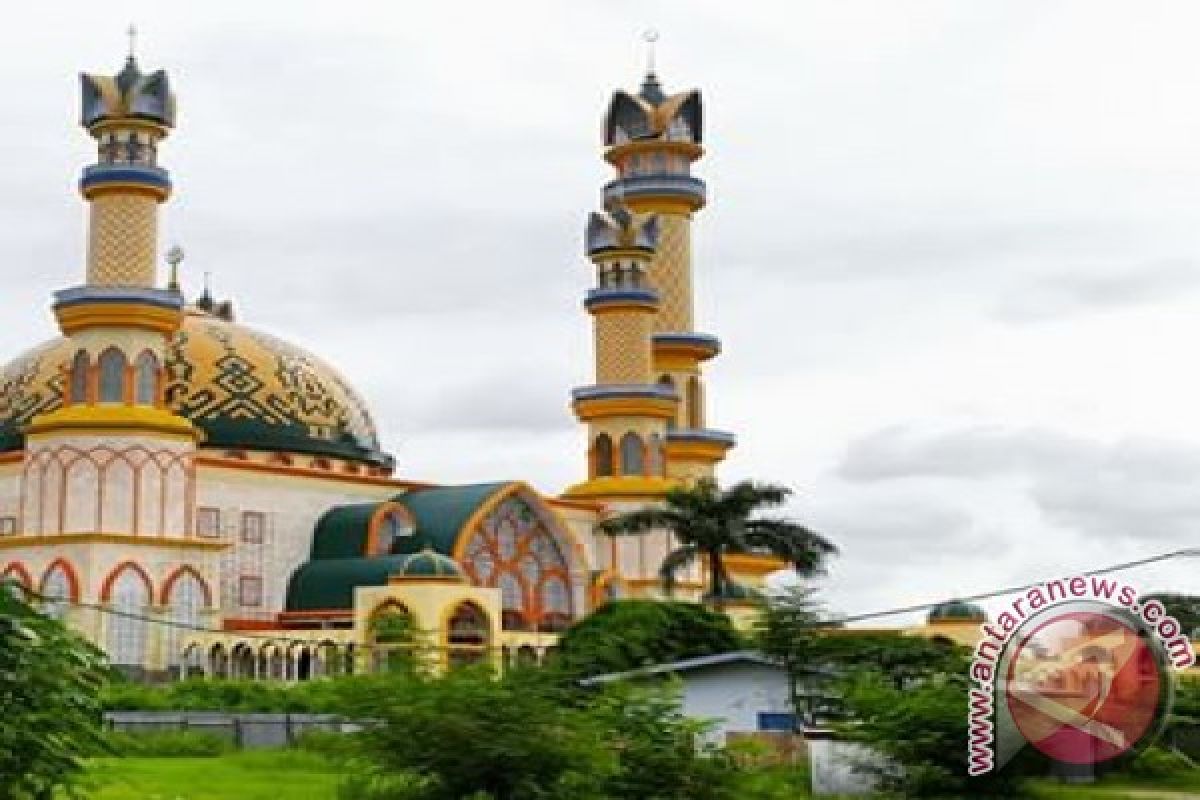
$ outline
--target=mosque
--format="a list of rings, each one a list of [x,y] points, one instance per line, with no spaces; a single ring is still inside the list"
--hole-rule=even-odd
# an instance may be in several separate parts
[[[81,125],[97,144],[97,160],[83,168],[78,188],[89,209],[85,271],[53,294],[51,307],[62,335],[20,354],[0,372],[0,574],[42,595],[45,607],[98,644],[121,669],[148,678],[195,673],[292,679],[369,668],[385,648],[384,621],[400,614],[432,642],[431,651],[443,664],[540,658],[567,625],[614,597],[660,597],[659,564],[671,544],[666,533],[614,539],[596,533],[604,516],[658,501],[670,487],[712,474],[734,444],[733,435],[707,427],[702,365],[720,352],[717,338],[694,330],[691,224],[706,199],[705,183],[691,171],[703,154],[703,105],[698,90],[668,94],[651,72],[636,92],[615,91],[603,122],[603,157],[615,171],[583,236],[595,283],[582,300],[595,332],[595,383],[572,391],[570,404],[586,436],[585,479],[554,496],[512,480],[441,486],[407,477],[380,442],[369,406],[342,374],[320,358],[235,318],[232,303],[183,296],[176,275],[181,253],[173,249],[161,264],[157,210],[171,198],[172,182],[158,152],[175,126],[175,98],[166,72],[143,73],[132,54],[117,75],[82,75]],[[768,557],[734,555],[729,564],[740,603],[782,564]],[[705,584],[701,564],[676,589],[681,597],[698,600]]]

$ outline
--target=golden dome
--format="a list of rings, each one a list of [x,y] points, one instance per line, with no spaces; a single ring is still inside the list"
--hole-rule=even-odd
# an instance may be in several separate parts
[[[390,467],[393,459],[380,450],[374,423],[364,402],[335,369],[311,354],[273,336],[191,308],[169,346],[166,361],[166,404],[171,410],[192,421],[205,433],[203,447],[269,450],[325,455]],[[68,339],[60,338],[43,343],[18,357],[0,371],[0,452],[23,448],[22,428],[35,416],[62,407],[64,371],[73,354]]]

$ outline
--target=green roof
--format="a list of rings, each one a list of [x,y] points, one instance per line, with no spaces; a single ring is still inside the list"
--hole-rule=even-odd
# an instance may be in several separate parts
[[[366,558],[334,558],[310,561],[300,566],[293,572],[288,585],[285,607],[285,611],[303,611],[352,609],[354,588],[358,586],[381,586],[387,584],[389,576],[402,572],[409,556],[391,555]]]
[[[320,517],[315,527],[310,553],[310,559],[315,560],[352,558],[363,557],[366,553],[371,518],[383,503],[364,503],[333,507]]]
[[[431,549],[444,555],[452,555],[460,532],[470,516],[495,495],[513,484],[509,481],[491,483],[441,487],[413,490],[395,497],[395,501],[407,507],[413,515],[416,529],[413,536],[405,537],[398,543],[398,549],[405,553],[417,553],[426,549]]]

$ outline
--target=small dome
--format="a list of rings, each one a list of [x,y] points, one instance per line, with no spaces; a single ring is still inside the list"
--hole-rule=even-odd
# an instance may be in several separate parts
[[[466,578],[459,564],[453,559],[429,549],[405,557],[399,569],[392,573],[389,580],[395,581],[416,580],[440,580],[456,582],[465,582]]]
[[[986,612],[979,606],[959,600],[950,600],[934,607],[929,613],[927,620],[930,624],[941,622],[984,622],[987,618]]]

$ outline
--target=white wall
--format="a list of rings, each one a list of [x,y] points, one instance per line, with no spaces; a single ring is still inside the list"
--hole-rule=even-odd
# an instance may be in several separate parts
[[[679,674],[683,684],[682,711],[689,717],[719,720],[709,737],[721,743],[728,732],[752,732],[758,730],[758,712],[791,712],[789,682],[784,669],[748,662],[740,662],[695,669]]]

